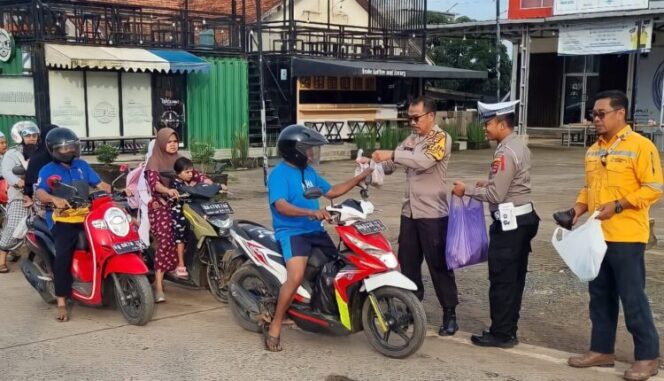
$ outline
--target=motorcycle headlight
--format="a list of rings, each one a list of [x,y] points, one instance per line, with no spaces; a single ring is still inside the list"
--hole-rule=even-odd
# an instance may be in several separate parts
[[[105,212],[104,216],[104,220],[110,231],[117,236],[122,237],[127,236],[130,230],[130,226],[129,221],[125,212],[120,209],[116,207],[111,207]]]
[[[397,259],[393,252],[383,250],[361,240],[351,236],[348,236],[349,240],[355,245],[362,250],[378,258],[386,267],[390,269],[394,269],[398,268],[399,264]]]
[[[208,219],[208,222],[217,228],[225,230],[230,228],[232,226],[233,222],[232,218],[229,216],[225,216],[223,217],[217,217]]]

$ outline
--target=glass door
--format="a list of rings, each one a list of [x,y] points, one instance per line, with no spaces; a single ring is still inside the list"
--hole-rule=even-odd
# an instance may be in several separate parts
[[[599,89],[599,60],[594,56],[572,56],[565,59],[565,71],[563,87],[564,91],[563,95],[564,99],[561,112],[561,119],[564,124],[581,123],[588,119],[593,106],[593,100]]]

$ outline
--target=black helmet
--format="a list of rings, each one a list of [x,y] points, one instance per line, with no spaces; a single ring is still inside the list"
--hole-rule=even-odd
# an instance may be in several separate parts
[[[67,128],[57,127],[48,132],[45,139],[47,150],[55,162],[59,162],[69,164],[73,161],[73,159],[80,156],[80,141],[77,135],[71,130]]]
[[[280,134],[277,141],[277,146],[279,153],[283,159],[301,169],[306,168],[309,161],[316,162],[320,157],[320,146],[324,145],[328,143],[327,139],[319,133],[313,130],[300,125],[290,125],[283,130]]]

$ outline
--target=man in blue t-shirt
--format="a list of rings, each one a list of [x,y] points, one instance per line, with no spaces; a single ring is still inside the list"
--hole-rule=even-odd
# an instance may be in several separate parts
[[[52,176],[58,176],[61,183],[74,186],[78,183],[84,183],[110,193],[111,189],[110,185],[102,182],[99,176],[84,160],[78,159],[80,155],[80,141],[74,132],[66,128],[55,128],[49,132],[45,138],[46,147],[54,161],[46,165],[40,170],[35,196],[44,204],[52,204],[58,210],[63,210],[71,207],[65,199],[52,195],[47,179]],[[69,316],[66,307],[66,298],[70,296],[73,281],[71,271],[72,258],[79,236],[83,229],[83,224],[77,221],[71,223],[53,222],[52,211],[48,211],[45,217],[54,239],[55,249],[56,254],[53,268],[55,292],[57,300],[57,320],[62,322],[69,321]]]
[[[319,248],[329,255],[336,255],[336,247],[323,228],[321,221],[330,219],[329,213],[325,209],[320,209],[318,200],[314,198],[309,199],[305,197],[305,192],[320,189],[320,194],[330,200],[348,192],[370,174],[372,170],[368,169],[359,175],[343,183],[332,186],[316,172],[310,164],[317,164],[321,146],[327,144],[327,140],[319,133],[299,125],[292,125],[282,131],[277,142],[279,152],[283,159],[272,171],[268,179],[269,200],[276,237],[281,246],[287,270],[287,281],[281,286],[274,318],[264,336],[265,348],[270,351],[281,351],[280,340],[281,326],[286,313],[298,288],[302,283],[309,255],[314,247]]]

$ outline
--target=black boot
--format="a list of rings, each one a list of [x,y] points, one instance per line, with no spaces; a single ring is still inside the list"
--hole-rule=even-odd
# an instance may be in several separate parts
[[[440,326],[439,333],[440,336],[450,336],[455,334],[458,330],[458,325],[456,319],[455,307],[450,308],[444,308],[443,315],[443,324]]]

